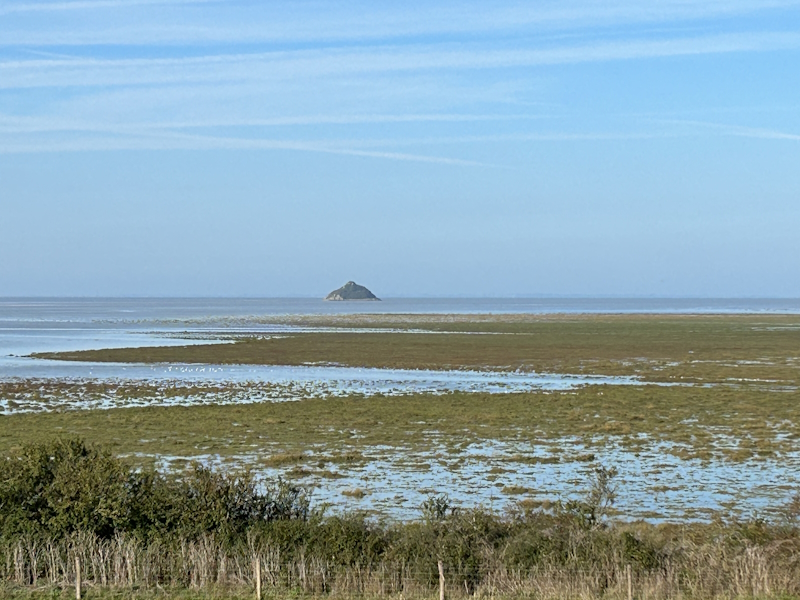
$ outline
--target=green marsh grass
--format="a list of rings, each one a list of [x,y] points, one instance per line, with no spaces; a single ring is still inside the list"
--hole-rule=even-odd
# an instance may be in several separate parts
[[[442,447],[457,454],[464,445],[484,440],[529,441],[552,445],[549,455],[520,457],[522,461],[541,463],[592,460],[590,453],[574,453],[560,443],[566,438],[579,438],[584,444],[601,446],[610,438],[630,450],[644,449],[655,440],[671,443],[671,452],[684,458],[720,457],[733,461],[773,457],[795,449],[799,435],[800,394],[733,388],[626,386],[590,386],[573,391],[512,394],[421,394],[398,397],[317,398],[294,402],[266,402],[240,405],[160,406],[13,414],[0,417],[0,453],[59,434],[76,435],[104,444],[121,454],[169,455],[186,457],[214,453],[223,457],[255,452],[264,466],[278,466],[322,461],[341,466],[365,464],[364,450],[375,446],[428,451]]]

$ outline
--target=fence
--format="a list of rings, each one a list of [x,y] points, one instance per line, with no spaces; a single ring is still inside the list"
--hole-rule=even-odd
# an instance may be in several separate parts
[[[90,535],[78,535],[57,542],[24,537],[1,545],[0,575],[7,585],[31,588],[75,588],[78,599],[83,589],[176,587],[195,589],[222,587],[248,588],[260,596],[263,590],[297,590],[309,595],[430,597],[439,591],[440,598],[462,596],[534,596],[538,598],[594,598],[656,600],[678,598],[734,598],[800,595],[800,572],[797,555],[775,560],[776,548],[752,546],[732,553],[724,548],[692,552],[649,571],[613,561],[587,569],[578,564],[562,565],[547,564],[523,569],[502,564],[502,555],[487,555],[485,564],[466,575],[460,566],[440,562],[423,569],[403,561],[344,566],[313,557],[285,559],[277,549],[252,543],[230,547],[212,535],[189,541],[143,543],[138,539],[121,535],[107,541]]]

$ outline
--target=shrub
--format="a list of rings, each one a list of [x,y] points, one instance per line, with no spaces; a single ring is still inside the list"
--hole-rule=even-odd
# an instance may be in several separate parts
[[[167,477],[151,471],[137,471],[107,452],[75,438],[29,446],[0,462],[0,534],[40,533],[60,537],[80,530],[106,539],[118,533],[133,533],[143,536],[174,534],[193,537],[206,533],[219,533],[226,537],[241,534],[255,524],[279,520],[306,520],[309,515],[309,500],[304,490],[279,480],[260,486],[249,472],[238,474],[218,473],[196,464],[180,477]]]
[[[59,536],[78,530],[88,531],[107,538],[116,531],[128,529],[131,523],[131,497],[144,488],[146,477],[135,474],[107,452],[85,445],[82,441],[73,439],[56,441],[26,447],[19,453],[0,462],[0,529],[7,534],[42,531]]]

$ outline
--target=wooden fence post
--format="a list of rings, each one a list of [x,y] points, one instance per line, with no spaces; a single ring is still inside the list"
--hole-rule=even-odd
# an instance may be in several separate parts
[[[631,571],[631,565],[627,563],[626,567],[627,583],[627,592],[628,600],[633,600],[632,578]]]
[[[442,561],[438,561],[439,581],[440,585],[439,588],[439,600],[445,600],[445,579],[444,574],[443,565]]]
[[[261,578],[260,557],[256,554],[255,563],[255,573],[256,595],[256,600],[261,600]]]
[[[81,567],[80,558],[76,553],[75,560],[75,568],[76,572],[75,581],[75,594],[76,600],[81,600]]]

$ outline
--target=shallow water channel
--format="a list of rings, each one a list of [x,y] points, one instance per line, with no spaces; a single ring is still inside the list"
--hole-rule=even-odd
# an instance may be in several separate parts
[[[297,366],[250,365],[155,364],[101,363],[31,359],[31,353],[88,349],[219,343],[229,342],[242,332],[228,330],[223,337],[204,329],[147,331],[112,328],[64,328],[48,327],[21,331],[3,331],[4,352],[0,358],[0,380],[9,381],[67,382],[72,384],[104,382],[119,387],[146,383],[155,390],[154,394],[129,398],[112,393],[67,395],[42,393],[30,399],[0,400],[0,413],[68,408],[89,409],[166,404],[241,403],[264,401],[297,400],[314,397],[381,394],[391,396],[418,393],[476,392],[501,393],[572,389],[583,385],[642,385],[637,378],[519,372],[454,370],[450,371],[358,368],[327,364],[313,364]],[[290,326],[271,326],[246,332],[263,336],[285,335],[301,329]],[[167,399],[158,393],[159,387],[186,388],[186,395],[171,393]],[[195,393],[190,391],[212,386],[216,389],[213,397],[202,391]]]

